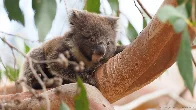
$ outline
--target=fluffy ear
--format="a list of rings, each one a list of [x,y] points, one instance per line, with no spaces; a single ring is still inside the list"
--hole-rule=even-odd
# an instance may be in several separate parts
[[[117,23],[119,19],[119,17],[107,17],[107,19],[109,23],[113,29],[116,29]]]
[[[79,11],[75,10],[72,10],[72,15],[73,17],[77,17],[78,19],[79,15]]]
[[[71,25],[75,25],[75,24],[80,17],[80,14],[81,12],[77,10],[72,10],[70,16],[69,15],[69,20]]]

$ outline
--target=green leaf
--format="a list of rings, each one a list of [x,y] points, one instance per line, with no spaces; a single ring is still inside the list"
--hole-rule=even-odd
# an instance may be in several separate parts
[[[11,67],[7,66],[6,65],[6,69],[5,73],[6,77],[8,77],[10,81],[16,81],[18,79],[19,75],[19,69],[15,69]]]
[[[54,19],[56,12],[56,4],[55,0],[32,0],[33,5],[33,9],[34,9],[36,13],[35,14],[35,22],[37,29],[38,27],[39,37],[42,42],[46,36],[46,35],[49,31],[51,28],[53,19]]]
[[[88,102],[86,90],[81,79],[78,77],[77,80],[77,82],[79,93],[74,97],[75,101],[75,110],[81,110],[82,107],[82,110],[89,110],[89,102]]]
[[[180,46],[180,48],[177,59],[177,64],[181,75],[183,79],[185,84],[190,91],[193,96],[193,90],[194,84],[193,75],[192,60],[191,48],[190,43],[190,37],[188,31],[188,30],[186,27],[182,34],[182,40]]]
[[[118,44],[121,45],[122,45],[122,43],[119,39]]]
[[[186,8],[188,16],[189,18],[191,16],[192,6],[192,2],[193,1],[189,0],[188,1],[186,4]]]
[[[191,23],[194,24],[192,25],[196,26],[196,21],[195,21]]]
[[[184,11],[179,10],[183,8],[180,7],[178,10],[172,6],[168,5],[164,6],[159,10],[157,15],[159,19],[163,22],[165,22],[171,18],[174,17],[182,18],[183,19],[187,19],[187,16],[182,14],[183,13],[179,13]]]
[[[177,8],[176,6],[176,10],[179,12],[177,13],[181,13],[185,18],[188,18],[188,16],[185,4],[181,4],[183,5],[179,5]]]
[[[11,19],[13,19],[17,21],[20,21],[24,26],[24,18],[22,13],[19,7],[19,0],[4,0],[4,4],[6,9],[7,9],[8,15],[11,21]]]
[[[128,38],[131,42],[135,40],[138,35],[137,31],[135,29],[131,23],[129,21],[128,26],[126,32],[126,34]]]
[[[176,33],[182,32],[186,27],[187,25],[185,21],[183,19],[179,18],[180,19],[177,19],[172,22],[170,20],[170,22],[172,25]]]
[[[100,12],[99,7],[100,9],[100,0],[87,0],[86,2],[85,9],[89,12],[101,13]]]
[[[143,18],[143,29],[147,26],[147,22],[145,18]]]
[[[119,10],[119,4],[118,0],[108,0],[109,3],[113,11],[114,10],[116,12],[120,11]]]
[[[62,100],[61,102],[60,109],[58,110],[70,110],[70,108],[66,105],[68,104],[65,104]]]
[[[178,5],[182,4],[185,0],[177,0]]]
[[[40,110],[45,110],[42,106]]]
[[[27,45],[25,44],[27,43],[24,43],[25,49],[25,53],[28,53],[30,51],[30,47]]]

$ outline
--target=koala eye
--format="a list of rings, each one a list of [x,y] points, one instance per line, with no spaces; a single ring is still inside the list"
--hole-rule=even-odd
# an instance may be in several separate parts
[[[74,23],[72,22],[70,22],[70,25],[74,25]]]
[[[108,40],[107,45],[110,45],[112,43],[109,41]]]
[[[91,37],[90,40],[91,42],[95,42],[95,39]]]

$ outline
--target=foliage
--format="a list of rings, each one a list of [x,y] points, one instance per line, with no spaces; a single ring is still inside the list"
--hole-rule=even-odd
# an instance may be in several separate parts
[[[55,0],[51,0],[49,3],[48,0],[32,0],[33,9],[34,9],[36,13],[35,14],[35,23],[38,29],[38,30],[42,30],[37,32],[39,32],[40,40],[43,40],[49,31],[52,25],[52,22],[55,16],[56,10],[56,4]]]
[[[147,25],[147,21],[144,17],[143,20],[143,30]]]
[[[188,14],[189,12],[186,4],[189,2],[185,2],[181,0],[178,0],[178,2],[180,5],[175,8],[175,7],[167,5],[161,8],[158,12],[158,18],[163,22],[169,21],[169,22],[173,27],[175,32],[178,33],[182,33],[182,40],[180,45],[180,49],[178,55],[177,62],[179,70],[181,75],[184,80],[185,85],[186,85],[192,94],[193,96],[193,89],[194,85],[193,74],[192,61],[190,37],[188,33],[188,24],[191,28],[192,26],[188,18]]]
[[[81,79],[79,77],[77,78],[77,82],[79,93],[75,96],[74,101],[75,99],[75,110],[81,110],[82,107],[82,110],[89,110],[89,103],[88,102],[86,90]]]
[[[15,69],[9,66],[6,66],[5,74],[9,79],[11,81],[16,81],[18,79],[19,73],[19,69]]]
[[[4,74],[5,72],[5,76],[11,81],[16,81],[18,79],[19,73],[19,69],[13,68],[7,65],[4,65],[4,64],[1,58],[0,59],[0,63],[1,63],[5,70],[4,71],[0,69],[0,81],[2,77],[3,72]]]
[[[89,12],[91,12],[100,13],[99,9],[100,5],[100,0],[87,0],[86,2],[85,9]]]
[[[118,13],[119,9],[119,4],[118,0],[108,0],[108,2],[109,2],[112,9],[113,10],[117,13]]]
[[[131,42],[135,40],[138,35],[137,31],[135,29],[131,23],[129,21],[128,26],[126,32],[127,32],[127,36],[128,38]]]
[[[25,53],[28,53],[30,51],[30,47],[27,45],[25,44],[27,43],[24,43],[25,49]]]
[[[65,104],[62,100],[60,107],[60,109],[58,110],[70,110],[70,108],[66,105],[68,104]]]
[[[192,61],[191,56],[192,58],[190,43],[190,37],[188,31],[188,30],[186,27],[182,34],[182,41],[180,45],[179,56],[178,54],[177,62],[179,69],[180,72],[182,77],[183,77],[185,83],[188,88],[192,94],[193,96],[193,89],[194,85],[193,74]]]
[[[19,5],[15,5],[18,4],[19,4],[19,0],[5,0],[5,7],[9,13],[8,14],[9,18],[12,19],[19,21],[24,25],[24,20],[23,15],[20,9],[19,10]]]

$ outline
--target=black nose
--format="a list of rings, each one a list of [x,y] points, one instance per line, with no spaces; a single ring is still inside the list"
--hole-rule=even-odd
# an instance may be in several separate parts
[[[103,46],[105,45],[98,45],[96,46],[95,46],[93,50],[93,54],[99,55],[102,56],[105,54],[106,50],[107,49]]]

